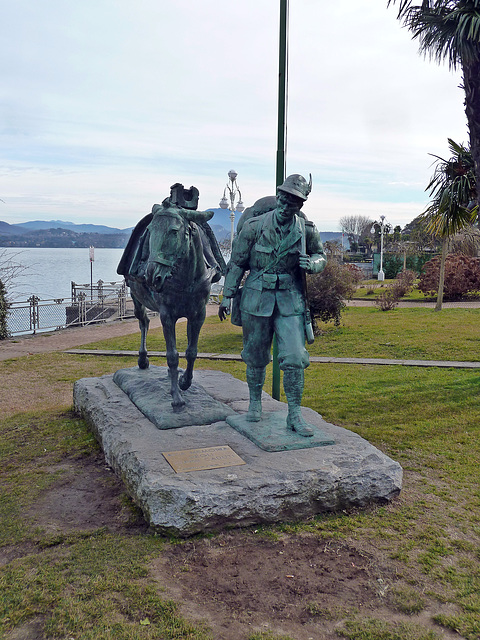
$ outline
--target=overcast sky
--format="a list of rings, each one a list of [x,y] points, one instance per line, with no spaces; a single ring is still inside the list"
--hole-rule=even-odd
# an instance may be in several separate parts
[[[1,154],[0,219],[13,224],[36,219],[105,224],[122,228],[131,226],[169,194],[169,187],[177,181],[200,189],[199,210],[217,206],[232,167],[236,170],[245,206],[275,191],[279,0],[168,0],[13,0],[1,0],[2,10]],[[342,214],[383,215],[394,225],[405,225],[424,209],[428,199],[424,189],[433,170],[430,153],[448,157],[447,137],[468,143],[460,74],[418,56],[418,46],[396,19],[396,7],[386,9],[387,0],[290,0],[287,173],[313,174],[313,190],[304,210],[322,231],[337,231]]]

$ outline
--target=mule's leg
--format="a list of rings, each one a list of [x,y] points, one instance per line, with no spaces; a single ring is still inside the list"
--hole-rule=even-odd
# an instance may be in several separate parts
[[[141,332],[141,343],[139,351],[138,363],[139,369],[147,369],[149,366],[149,361],[147,353],[146,340],[148,330],[150,321],[147,314],[146,307],[132,295],[132,297],[134,304],[134,316],[138,319]]]
[[[175,330],[176,320],[170,314],[163,312],[161,315],[162,326],[166,344],[167,362],[169,372],[171,389],[170,390],[172,397],[172,408],[179,409],[186,405],[181,395],[178,383],[178,373],[179,355],[176,346],[176,334]]]
[[[188,389],[191,385],[193,377],[193,371],[194,365],[197,355],[199,334],[204,323],[206,314],[205,306],[204,305],[200,312],[193,317],[189,318],[187,322],[187,332],[188,344],[186,352],[187,367],[185,371],[180,377],[179,383],[180,389],[184,390]]]

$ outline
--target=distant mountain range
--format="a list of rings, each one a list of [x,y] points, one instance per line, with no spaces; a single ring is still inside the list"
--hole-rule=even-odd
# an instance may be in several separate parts
[[[93,224],[77,224],[61,220],[42,221],[38,220],[23,223],[11,224],[0,220],[0,246],[7,247],[80,247],[94,246],[100,248],[123,248],[127,242],[133,227],[123,229]],[[230,211],[219,208],[211,208],[207,210],[214,211],[214,216],[210,221],[210,225],[219,242],[230,236],[231,223],[230,218]],[[341,240],[341,232],[321,232],[322,241]],[[241,214],[236,213],[234,223],[235,230]]]
[[[86,224],[77,224],[65,221],[55,220],[49,221],[33,221],[15,224],[9,224],[0,220],[0,235],[20,235],[34,231],[54,229],[63,229],[80,233],[93,233],[106,234],[131,233],[132,227],[125,229],[112,228],[104,225]]]

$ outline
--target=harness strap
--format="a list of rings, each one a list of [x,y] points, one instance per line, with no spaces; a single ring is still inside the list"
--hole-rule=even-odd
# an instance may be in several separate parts
[[[280,261],[283,258],[290,252],[291,245],[289,245],[279,252],[275,258],[273,258],[269,264],[252,275],[250,279],[250,282],[254,281],[261,277],[270,269],[276,266]],[[258,241],[260,234],[262,228],[256,230],[255,240]],[[304,221],[299,215],[299,219]],[[303,231],[305,228],[303,224]]]
[[[176,264],[174,260],[169,260],[165,258],[160,257],[156,259],[151,259],[148,261],[152,262],[167,266],[172,267]]]

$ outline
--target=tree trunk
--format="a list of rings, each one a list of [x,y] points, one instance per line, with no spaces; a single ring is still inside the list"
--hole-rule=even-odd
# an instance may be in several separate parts
[[[463,76],[463,82],[465,94],[465,111],[468,123],[470,143],[470,148],[475,167],[475,174],[477,189],[476,197],[477,205],[480,201],[480,61],[470,62],[462,62]]]
[[[445,267],[446,259],[448,251],[449,240],[448,236],[443,239],[442,248],[439,275],[439,283],[438,287],[437,300],[435,308],[435,311],[440,311],[442,308],[444,289]]]

